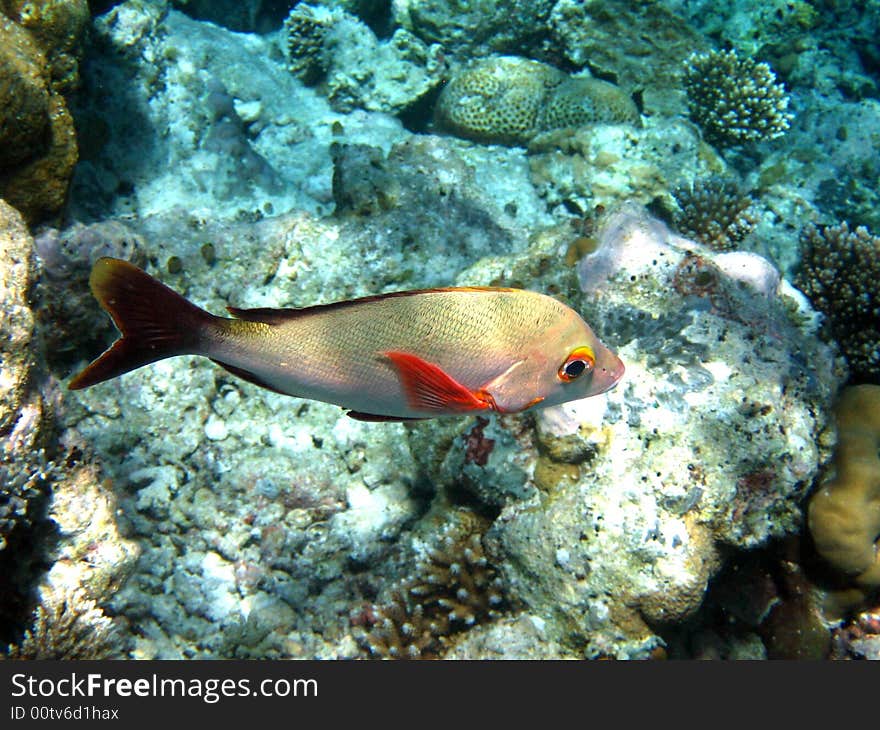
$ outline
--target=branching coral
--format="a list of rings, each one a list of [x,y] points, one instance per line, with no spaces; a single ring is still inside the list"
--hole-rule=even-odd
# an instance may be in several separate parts
[[[7,658],[41,660],[107,659],[121,656],[123,646],[122,635],[115,623],[79,588],[68,593],[48,589],[43,591],[42,603],[35,609],[32,627],[27,631],[19,644],[10,646]]]
[[[678,187],[671,192],[679,207],[673,214],[673,224],[680,233],[713,249],[721,251],[732,250],[752,231],[758,219],[753,206],[754,201],[751,196],[743,191],[735,181],[718,177],[711,177]]]
[[[809,502],[809,527],[818,552],[835,568],[863,589],[874,590],[880,588],[880,473],[880,385],[862,385],[848,388],[843,393],[836,408],[839,440],[834,462],[834,472],[818,488]]]
[[[692,54],[685,62],[684,83],[687,92],[691,117],[703,130],[708,140],[721,145],[738,145],[743,143],[776,138],[787,130],[793,117],[788,111],[789,100],[782,85],[776,82],[776,76],[767,64],[742,57],[734,50]]]
[[[478,623],[497,617],[505,602],[501,580],[483,552],[481,533],[475,532],[462,534],[462,527],[448,528],[436,547],[429,550],[422,566],[390,594],[390,601],[380,606],[373,606],[370,611],[372,628],[358,637],[361,643],[373,656],[381,658],[435,658],[442,655],[452,636]]]
[[[812,224],[805,227],[800,236],[802,251],[801,265],[794,280],[816,308],[826,316],[831,335],[839,345],[849,364],[854,381],[880,383],[880,237],[872,236],[868,229],[860,226],[851,232],[846,222],[836,226],[818,227]]]
[[[322,6],[299,3],[291,11],[284,23],[285,42],[290,71],[300,76],[307,83],[314,83],[326,69],[324,55],[324,45],[328,32],[339,18],[338,14]]]

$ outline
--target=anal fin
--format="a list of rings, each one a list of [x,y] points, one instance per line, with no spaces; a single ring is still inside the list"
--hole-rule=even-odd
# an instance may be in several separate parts
[[[404,417],[390,416],[354,411],[349,411],[345,414],[353,419],[366,422],[406,422],[424,420],[426,419],[414,417]]]

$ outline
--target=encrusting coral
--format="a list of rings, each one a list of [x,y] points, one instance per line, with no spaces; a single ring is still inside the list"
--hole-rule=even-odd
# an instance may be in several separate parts
[[[835,568],[863,589],[874,590],[880,588],[880,551],[877,546],[880,535],[880,385],[861,385],[850,387],[843,391],[836,409],[839,442],[835,455],[833,473],[821,484],[809,502],[808,515],[809,528],[818,552]]]
[[[63,205],[78,153],[73,121],[63,95],[78,84],[78,56],[89,13],[86,0],[44,0],[40,2],[22,2],[18,0],[0,0],[0,195],[18,209],[31,224],[55,215]]]
[[[831,336],[839,345],[848,362],[855,382],[880,383],[880,237],[874,236],[865,227],[858,227],[853,232],[845,222],[839,225],[820,227],[810,224],[801,231],[801,265],[795,276],[795,283],[807,296],[815,308],[825,314]]]
[[[454,76],[443,90],[438,100],[435,115],[438,125],[459,136],[482,142],[515,145],[525,145],[541,131],[600,123],[639,123],[639,114],[634,102],[620,88],[602,80],[586,77],[570,77],[548,64],[514,56],[499,56],[480,60]]]
[[[789,99],[769,65],[741,56],[735,51],[714,51],[693,54],[685,61],[684,84],[687,92],[691,118],[700,126],[709,141],[725,146],[780,137],[789,127],[793,116],[787,111]]]
[[[711,177],[694,181],[689,185],[682,185],[671,191],[679,208],[673,215],[672,225],[682,234],[718,251],[733,250],[753,229],[758,219],[753,207],[754,199],[743,191],[735,181],[718,177]]]
[[[28,302],[36,276],[36,270],[33,244],[21,216],[5,202],[0,201],[0,311],[4,312],[0,324],[0,446],[0,553],[4,550],[13,531],[26,530],[35,519],[35,503],[48,492],[48,473],[52,469],[44,451],[51,428],[44,399],[34,385],[35,358],[33,352],[35,321]]]

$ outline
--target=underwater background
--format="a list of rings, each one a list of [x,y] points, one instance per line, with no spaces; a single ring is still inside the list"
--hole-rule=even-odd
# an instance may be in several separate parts
[[[880,1],[540,0],[126,0],[0,0],[0,653],[16,658],[862,658],[880,659],[880,98]],[[245,382],[201,358],[172,358],[82,391],[67,391],[66,381],[113,341],[116,331],[89,291],[90,266],[102,255],[128,259],[214,314],[234,307],[300,307],[399,290],[457,285],[521,287],[550,294],[577,310],[627,367],[613,392],[526,414],[436,419],[404,424],[357,422],[336,406],[283,396]]]

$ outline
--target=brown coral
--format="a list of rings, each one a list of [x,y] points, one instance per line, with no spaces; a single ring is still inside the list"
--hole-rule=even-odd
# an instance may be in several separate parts
[[[683,235],[718,251],[733,250],[754,228],[758,218],[753,206],[755,200],[733,180],[717,177],[694,180],[690,185],[683,185],[673,189],[672,194],[678,205],[678,209],[673,215],[673,225]]]
[[[839,225],[821,227],[810,224],[803,229],[800,236],[802,250],[800,267],[796,274],[795,282],[807,296],[815,308],[824,314],[831,335],[839,345],[851,369],[854,382],[880,383],[880,237],[873,236],[867,228],[861,227],[851,230],[845,221]]]
[[[107,659],[121,656],[124,642],[119,628],[81,588],[67,592],[56,590],[44,590],[41,603],[34,612],[32,627],[26,631],[20,643],[9,647],[7,657],[13,659],[46,660]]]
[[[864,385],[847,388],[841,396],[836,409],[839,441],[834,460],[834,470],[813,495],[809,503],[808,522],[817,550],[828,563],[863,589],[874,590],[880,587],[880,551],[877,546],[880,535],[880,386]]]
[[[369,608],[371,629],[358,637],[361,643],[376,658],[435,658],[442,656],[453,636],[476,624],[497,617],[505,602],[501,580],[484,554],[481,532],[467,532],[467,519],[464,526],[454,525],[448,528],[435,547],[428,551],[426,559],[416,573],[390,593],[390,600],[382,605]]]
[[[65,200],[69,183],[77,157],[77,147],[73,123],[62,94],[78,84],[78,58],[82,36],[89,16],[86,0],[44,0],[40,1],[0,0],[0,195],[17,208],[31,224],[50,217],[59,211]]]
[[[736,145],[779,137],[789,128],[793,115],[787,111],[789,99],[782,84],[777,83],[775,74],[768,65],[740,55],[735,50],[713,51],[706,53],[694,53],[685,61],[684,84],[687,92],[691,117],[701,128],[709,141],[723,146]]]
[[[482,142],[516,145],[525,145],[540,132],[563,128],[575,128],[596,123],[638,123],[640,119],[635,103],[622,89],[607,82],[587,77],[573,78],[545,63],[513,56],[501,56],[479,60],[454,77],[444,89],[438,100],[435,118],[440,126],[459,136]]]
[[[49,67],[52,90],[64,93],[76,87],[79,82],[78,66],[84,32],[90,18],[88,0],[0,0],[0,10],[9,18],[29,32],[46,57]]]

